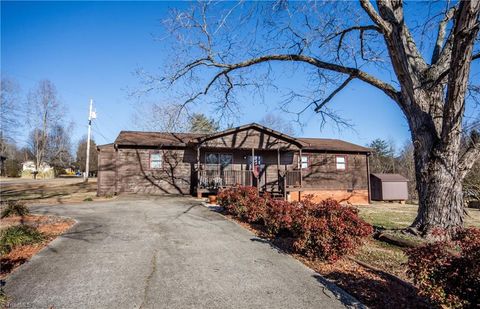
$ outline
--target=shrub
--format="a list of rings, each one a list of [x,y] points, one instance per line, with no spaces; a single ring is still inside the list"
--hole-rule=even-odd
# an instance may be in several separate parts
[[[273,236],[280,234],[282,232],[291,234],[293,219],[298,213],[298,205],[293,203],[288,202],[283,200],[279,200],[269,199],[266,204],[266,207],[264,219],[264,223],[268,233],[269,233]]]
[[[294,239],[293,248],[297,252],[311,258],[318,258],[330,261],[334,261],[344,255],[352,252],[361,244],[363,239],[372,233],[372,227],[358,216],[358,210],[352,207],[344,206],[333,200],[327,200],[320,203],[313,203],[311,196],[306,198],[301,202],[290,202],[272,199],[267,195],[263,197],[259,197],[257,189],[253,187],[233,187],[220,192],[218,196],[218,204],[224,208],[227,213],[250,223],[263,223],[268,233],[272,236],[277,236],[281,237],[287,235]]]
[[[336,201],[331,199],[325,200],[319,203],[313,203],[310,198],[301,203],[300,210],[295,216],[292,224],[295,241],[293,245],[294,249],[310,258],[318,258],[332,262],[337,260],[345,254],[353,253],[356,248],[362,244],[364,238],[372,234],[373,230],[371,226],[359,217],[357,209],[349,206],[343,206]]]
[[[5,202],[5,207],[2,211],[0,217],[3,218],[13,216],[24,216],[29,214],[30,212],[27,206],[23,202],[10,200]]]
[[[407,274],[411,276],[414,282],[418,287],[421,294],[428,297],[435,303],[441,306],[445,306],[455,308],[477,308],[480,304],[480,228],[467,228],[459,231],[454,235],[450,241],[439,241],[414,248],[405,251],[408,257],[407,268],[408,266]]]
[[[258,190],[254,187],[249,187],[237,186],[223,190],[219,193],[217,198],[218,204],[224,208],[227,213],[251,223],[261,222],[263,219],[268,198],[263,198],[258,195]]]
[[[12,226],[0,231],[0,254],[7,254],[16,246],[36,243],[40,242],[44,240],[43,234],[39,232],[36,228],[25,225],[20,225],[16,226]]]

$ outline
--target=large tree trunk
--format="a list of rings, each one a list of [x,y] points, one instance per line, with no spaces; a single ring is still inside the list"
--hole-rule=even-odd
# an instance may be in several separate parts
[[[462,178],[459,162],[460,135],[456,136],[447,146],[436,138],[433,132],[423,131],[415,136],[416,175],[417,187],[419,198],[419,207],[417,215],[411,227],[419,231],[425,236],[429,236],[434,229],[438,228],[448,231],[453,231],[457,228],[462,227],[465,213],[463,201]]]

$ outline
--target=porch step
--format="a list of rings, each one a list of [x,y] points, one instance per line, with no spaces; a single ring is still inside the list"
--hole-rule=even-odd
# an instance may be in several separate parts
[[[284,196],[282,192],[266,192],[274,199],[284,199]],[[262,196],[266,193],[264,192],[260,192],[260,195]]]

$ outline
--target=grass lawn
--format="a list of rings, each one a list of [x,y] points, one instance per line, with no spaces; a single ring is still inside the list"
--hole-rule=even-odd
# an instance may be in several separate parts
[[[382,241],[371,239],[355,254],[354,258],[384,271],[395,275],[409,282],[409,280],[405,273],[405,266],[403,265],[407,260],[404,249],[394,245],[388,244]],[[374,226],[389,229],[401,229],[409,226],[413,221],[416,215],[418,206],[408,204],[404,205],[395,203],[374,203],[370,205],[358,206],[362,218]],[[467,208],[466,226],[471,226],[480,227],[480,210]]]
[[[29,204],[56,204],[88,201],[105,199],[96,197],[97,187],[97,182],[95,178],[91,179],[86,183],[80,178],[59,178],[47,180],[34,180],[10,179],[0,181],[0,194],[3,200],[21,200]]]
[[[396,203],[378,203],[374,202],[370,205],[358,206],[360,212],[360,216],[369,223],[377,227],[381,227],[387,229],[399,229],[407,227],[412,223],[416,215],[418,206],[409,204],[404,205]],[[469,208],[467,210],[468,215],[466,217],[466,226],[471,226],[480,227],[480,210]]]

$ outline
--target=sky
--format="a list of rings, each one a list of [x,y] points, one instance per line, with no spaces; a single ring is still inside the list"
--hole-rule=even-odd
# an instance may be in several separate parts
[[[185,9],[189,4],[185,2],[1,2],[1,75],[18,81],[24,96],[39,80],[48,79],[55,84],[61,99],[68,109],[64,119],[65,123],[73,121],[75,125],[72,137],[73,144],[87,133],[88,99],[93,98],[97,116],[92,129],[97,144],[112,143],[121,130],[132,130],[136,128],[131,118],[136,102],[128,96],[128,89],[138,83],[138,77],[133,73],[137,67],[154,70],[166,64],[164,51],[154,37],[162,34],[161,21],[171,8]],[[409,139],[410,135],[406,121],[399,108],[381,92],[358,81],[354,81],[332,101],[337,112],[344,118],[350,120],[355,128],[339,130],[332,124],[321,129],[319,116],[312,114],[303,128],[296,128],[299,136],[343,139],[363,146],[376,138],[391,140],[399,147]],[[257,105],[253,110],[247,106],[242,109],[236,124],[256,122],[278,102],[266,93],[266,105]],[[27,133],[26,128],[18,142],[25,142]]]

